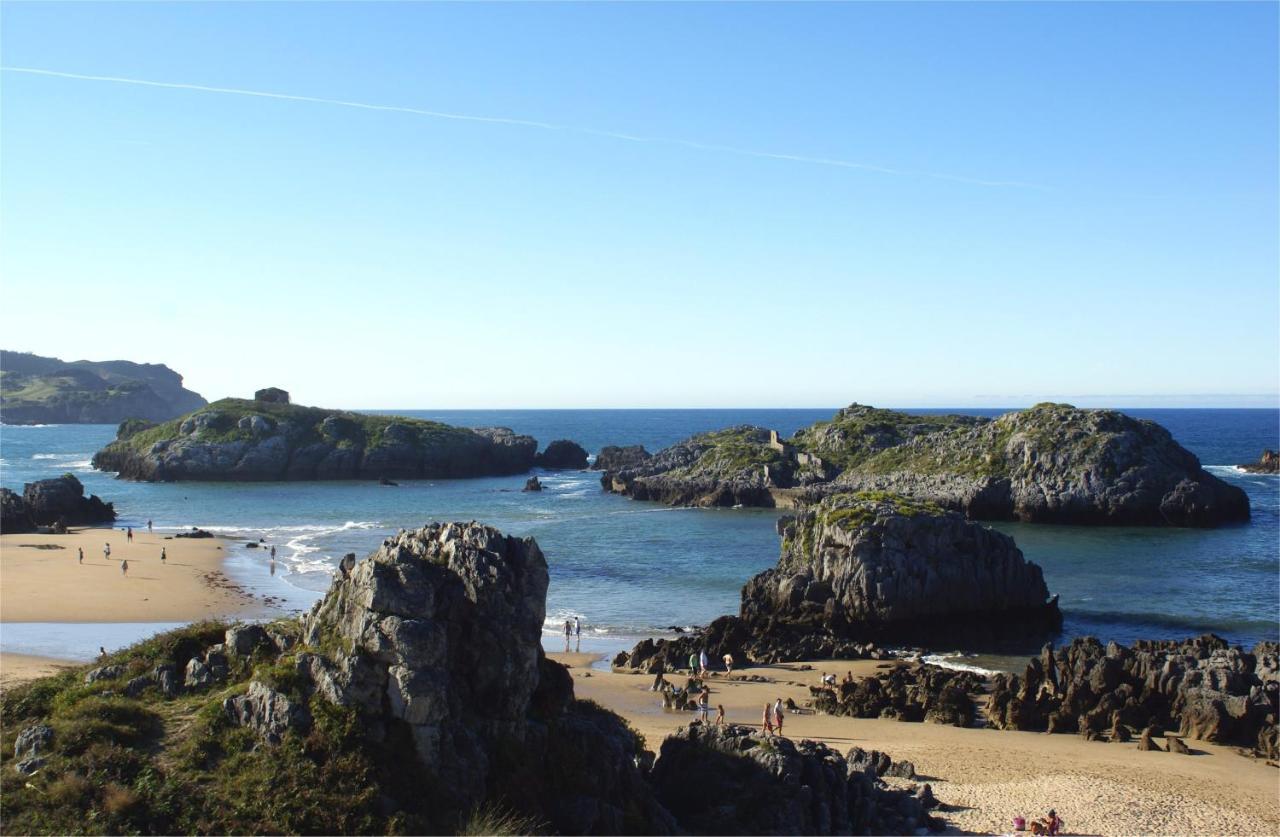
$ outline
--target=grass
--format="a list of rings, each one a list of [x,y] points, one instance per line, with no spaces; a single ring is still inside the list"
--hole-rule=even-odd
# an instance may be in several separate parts
[[[783,461],[782,453],[768,446],[768,433],[759,428],[743,426],[700,434],[690,441],[706,447],[693,466],[672,471],[673,476],[713,474],[721,477],[738,475],[744,472],[759,471],[766,465],[778,464]]]
[[[515,812],[500,803],[487,803],[474,809],[457,833],[461,837],[484,837],[489,834],[495,837],[510,837],[545,833],[545,827],[535,818]]]

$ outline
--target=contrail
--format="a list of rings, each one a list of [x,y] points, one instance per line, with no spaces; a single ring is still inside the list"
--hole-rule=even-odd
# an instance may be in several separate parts
[[[375,104],[337,99],[263,91],[121,77],[83,74],[36,68],[1,66],[0,71],[61,78],[272,99],[377,111],[402,113],[449,120],[508,125],[581,134],[637,143],[673,145],[697,150],[873,172],[892,175],[930,178],[980,186],[1043,189],[1040,185],[1018,181],[992,180],[926,171],[900,169],[838,159],[748,149],[673,138],[655,137],[514,118],[455,113],[402,106]]]

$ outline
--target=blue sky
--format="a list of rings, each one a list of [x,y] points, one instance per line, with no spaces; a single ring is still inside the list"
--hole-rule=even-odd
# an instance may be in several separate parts
[[[303,402],[352,407],[766,406],[1023,404],[1049,397],[1112,405],[1275,405],[1280,374],[1280,174],[1278,170],[1276,4],[672,4],[6,3],[0,11],[3,66],[226,88],[542,123],[545,127],[5,71],[0,74],[0,265],[5,347],[61,356],[167,362],[210,399],[278,384]]]

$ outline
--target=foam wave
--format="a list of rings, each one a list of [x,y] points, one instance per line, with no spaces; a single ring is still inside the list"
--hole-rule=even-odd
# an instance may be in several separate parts
[[[1000,672],[959,661],[961,659],[951,656],[932,654],[926,654],[921,657],[922,662],[953,670],[970,672],[985,676],[992,676]]]

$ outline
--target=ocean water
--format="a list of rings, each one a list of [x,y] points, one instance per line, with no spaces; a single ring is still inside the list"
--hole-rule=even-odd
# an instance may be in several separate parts
[[[536,537],[551,567],[546,633],[549,648],[561,643],[559,627],[568,615],[583,617],[583,649],[611,651],[674,626],[701,624],[737,609],[740,588],[751,575],[776,563],[778,551],[774,511],[673,509],[604,493],[594,472],[539,473],[544,492],[522,494],[523,476],[461,480],[404,481],[396,488],[363,481],[316,483],[131,483],[91,470],[90,456],[114,437],[114,425],[0,426],[0,484],[20,491],[22,483],[71,471],[89,490],[115,503],[121,524],[175,530],[197,525],[234,539],[263,539],[279,551],[274,575],[265,552],[233,545],[229,572],[262,592],[282,596],[290,609],[305,609],[327,588],[334,565],[348,551],[363,557],[393,532],[435,520],[481,520],[513,534]],[[1280,477],[1245,475],[1230,466],[1257,458],[1264,447],[1280,448],[1280,410],[1151,409],[1125,412],[1158,421],[1215,473],[1249,492],[1253,517],[1251,523],[1212,530],[1066,527],[1000,523],[996,526],[1014,536],[1028,558],[1040,564],[1065,613],[1064,638],[1087,634],[1128,643],[1136,638],[1179,638],[1209,630],[1246,645],[1280,635]],[[606,444],[643,444],[653,452],[697,432],[742,423],[760,424],[787,434],[835,412],[828,408],[801,410],[636,410],[388,411],[467,426],[502,425],[535,436],[542,446],[556,438],[573,438],[593,453]],[[0,648],[34,651],[30,637],[47,636],[39,627],[8,625],[0,628]],[[51,641],[78,657],[97,650],[67,629]],[[1005,410],[956,410],[996,416]]]

